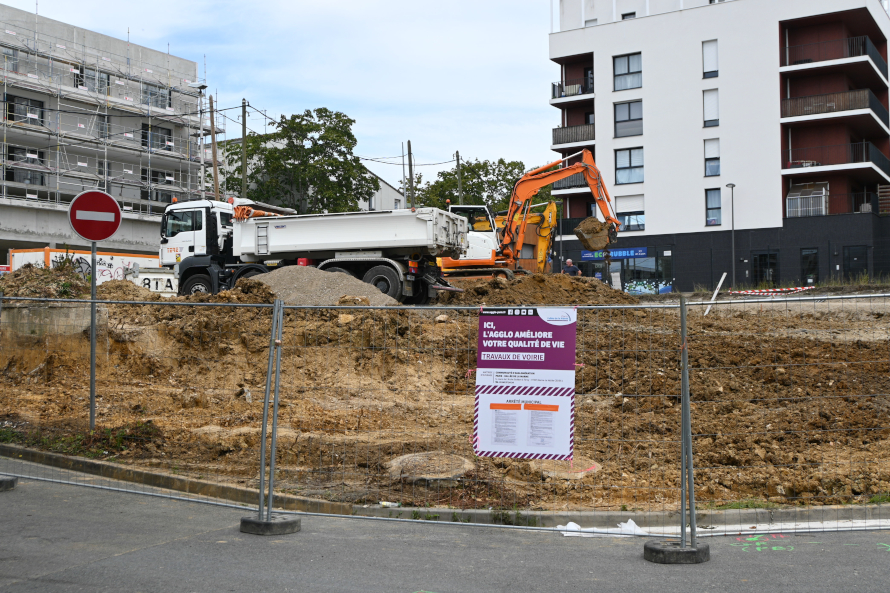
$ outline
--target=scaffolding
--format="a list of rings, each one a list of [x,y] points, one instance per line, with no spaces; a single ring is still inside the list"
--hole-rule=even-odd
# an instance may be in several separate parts
[[[165,69],[142,59],[142,47],[127,45],[127,55],[118,55],[0,22],[0,47],[3,53],[0,73],[3,79],[3,134],[0,161],[2,165],[2,198],[65,204],[83,190],[102,189],[120,200],[123,210],[158,216],[174,198],[183,201],[213,197],[205,182],[207,167],[213,163],[204,141],[211,132],[209,114],[205,110],[201,91],[193,87],[205,81],[195,79],[197,72],[178,72],[171,68],[169,53]],[[225,134],[225,124],[216,121],[215,133]]]

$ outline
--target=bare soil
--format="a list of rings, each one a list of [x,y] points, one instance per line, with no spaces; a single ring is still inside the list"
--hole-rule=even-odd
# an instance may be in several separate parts
[[[578,312],[576,454],[599,469],[576,479],[560,479],[553,470],[519,460],[474,458],[471,446],[477,319],[474,311],[442,312],[395,308],[391,311],[287,311],[284,331],[278,449],[279,485],[298,494],[364,504],[382,501],[494,509],[676,508],[679,494],[680,350],[677,310],[610,309]],[[690,312],[688,343],[698,497],[705,502],[755,498],[786,504],[827,504],[861,502],[890,490],[890,345],[885,308],[825,306],[818,308],[748,308]],[[98,424],[114,433],[137,434],[97,454],[124,463],[235,483],[256,484],[271,309],[108,304],[109,322],[100,344]],[[37,433],[37,446],[60,446],[84,435],[88,414],[88,336],[34,338],[5,331],[0,336],[0,438],[23,441]],[[635,303],[635,299],[595,281],[564,276],[533,277],[466,282],[467,292],[449,297],[448,305]],[[474,466],[455,485],[393,478],[386,464],[402,455],[428,452],[470,459]],[[230,292],[173,301],[268,305],[276,297],[264,283],[250,278]],[[101,284],[101,298],[151,300],[147,291],[124,282]],[[150,431],[132,431],[150,422]]]
[[[559,274],[552,275],[536,274],[517,277],[511,281],[501,278],[451,280],[452,284],[464,289],[464,293],[443,293],[439,296],[438,304],[457,306],[478,305],[498,306],[505,305],[631,305],[639,303],[637,298],[620,291],[615,290],[594,278],[575,277]]]

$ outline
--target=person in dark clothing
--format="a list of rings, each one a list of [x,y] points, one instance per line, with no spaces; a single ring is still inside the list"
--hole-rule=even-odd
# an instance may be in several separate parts
[[[562,271],[563,274],[567,274],[573,276],[580,276],[582,275],[581,271],[578,267],[573,265],[573,261],[571,259],[567,259],[564,267]]]

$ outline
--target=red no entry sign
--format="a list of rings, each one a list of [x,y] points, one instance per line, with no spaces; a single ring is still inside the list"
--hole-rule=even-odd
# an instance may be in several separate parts
[[[121,221],[121,208],[115,199],[105,192],[96,190],[88,190],[75,197],[69,208],[69,221],[72,228],[80,237],[88,241],[103,241],[114,235],[120,227]]]

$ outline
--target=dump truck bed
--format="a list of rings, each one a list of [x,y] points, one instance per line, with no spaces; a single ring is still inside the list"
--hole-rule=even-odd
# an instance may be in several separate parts
[[[302,258],[325,259],[363,252],[381,257],[400,255],[409,257],[415,254],[436,257],[459,257],[466,249],[467,222],[465,218],[436,208],[420,208],[413,212],[409,209],[400,210],[261,217],[234,222],[233,254],[246,263],[271,259],[291,259]]]

